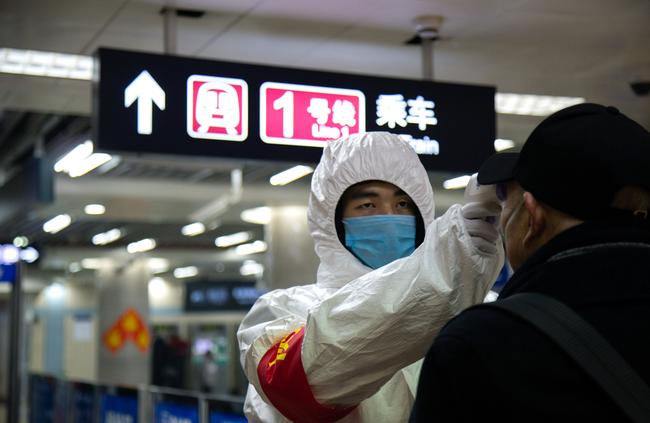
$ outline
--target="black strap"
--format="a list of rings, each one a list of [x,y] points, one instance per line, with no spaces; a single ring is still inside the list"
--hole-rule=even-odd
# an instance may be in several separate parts
[[[610,344],[590,325],[564,304],[545,295],[534,293],[521,293],[495,302],[482,304],[476,307],[485,307],[501,309],[530,323],[550,338],[572,358],[616,403],[635,423],[650,423],[650,389],[647,385]]]

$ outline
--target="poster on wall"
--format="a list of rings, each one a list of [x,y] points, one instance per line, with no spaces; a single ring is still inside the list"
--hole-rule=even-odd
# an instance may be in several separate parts
[[[99,63],[99,73],[94,85],[93,137],[98,149],[111,152],[167,154],[294,162],[318,162],[325,144],[338,138],[368,131],[388,131],[399,135],[413,146],[428,170],[475,171],[486,158],[494,153],[495,124],[494,87],[488,86],[381,77],[248,64],[106,49],[99,49],[96,55]]]

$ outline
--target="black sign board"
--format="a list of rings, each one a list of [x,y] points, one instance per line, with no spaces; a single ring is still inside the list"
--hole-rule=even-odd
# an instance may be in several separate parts
[[[317,162],[326,143],[347,134],[370,131],[387,131],[401,135],[413,145],[427,169],[464,172],[475,171],[487,156],[492,155],[495,130],[494,87],[433,82],[284,68],[104,49],[99,49],[99,79],[95,85],[94,139],[98,149],[117,152],[154,153],[300,162]]]
[[[255,284],[251,282],[220,282],[198,281],[186,283],[185,296],[185,311],[225,311],[248,310],[262,293],[255,288]]]

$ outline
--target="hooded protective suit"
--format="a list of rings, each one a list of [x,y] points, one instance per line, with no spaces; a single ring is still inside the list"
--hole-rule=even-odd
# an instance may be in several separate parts
[[[449,319],[468,306],[482,301],[503,264],[503,251],[499,245],[495,254],[482,253],[473,244],[458,205],[454,205],[441,217],[434,219],[433,193],[426,171],[410,146],[395,135],[384,133],[366,133],[331,142],[325,149],[320,163],[313,176],[308,212],[308,220],[320,262],[316,284],[272,291],[262,296],[242,321],[238,333],[242,365],[250,383],[245,405],[245,412],[250,422],[403,422],[408,420],[414,398],[422,358],[439,330]],[[418,207],[426,228],[424,242],[409,256],[392,262],[375,270],[366,267],[340,243],[335,226],[335,209],[344,191],[352,185],[366,180],[380,180],[392,183],[407,193]]]

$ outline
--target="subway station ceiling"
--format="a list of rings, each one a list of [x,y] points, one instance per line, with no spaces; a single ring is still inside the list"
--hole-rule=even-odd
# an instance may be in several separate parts
[[[650,129],[650,96],[635,95],[629,83],[650,80],[650,3],[646,0],[386,0],[185,0],[167,1],[145,0],[6,0],[0,3],[0,47],[90,55],[99,47],[164,53],[164,7],[204,12],[197,17],[178,16],[176,24],[177,54],[190,57],[400,78],[419,79],[422,74],[420,46],[405,43],[415,35],[414,18],[423,15],[440,15],[444,19],[434,46],[434,78],[439,81],[494,85],[498,92],[578,97],[615,106]],[[59,253],[69,247],[79,258],[92,248],[91,236],[119,224],[131,235],[115,245],[120,248],[137,237],[156,237],[161,248],[176,251],[211,251],[215,235],[247,229],[262,237],[262,227],[240,221],[240,211],[250,207],[279,203],[306,204],[309,176],[284,187],[269,187],[268,177],[287,168],[287,163],[145,157],[124,157],[118,166],[104,173],[94,172],[76,179],[56,174],[55,202],[0,222],[0,236],[5,242],[20,234]],[[0,73],[0,183],[33,152],[54,159],[90,133],[92,93],[91,82]],[[192,239],[180,235],[180,227],[191,221],[191,215],[231,189],[232,170],[241,171],[243,183],[242,198],[221,214],[218,227]],[[521,144],[541,117],[498,115],[497,136]],[[56,235],[42,233],[43,221],[61,212],[73,216],[73,225]],[[459,194],[442,191],[440,182],[452,174],[431,174],[440,211],[461,198]],[[93,217],[82,214],[83,205],[99,202],[107,206],[106,215]]]

